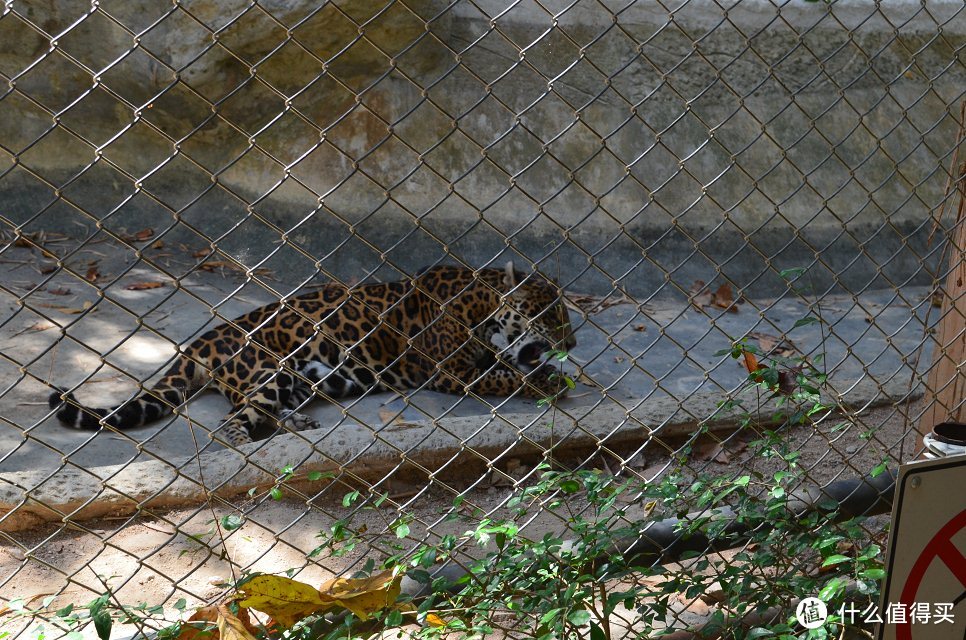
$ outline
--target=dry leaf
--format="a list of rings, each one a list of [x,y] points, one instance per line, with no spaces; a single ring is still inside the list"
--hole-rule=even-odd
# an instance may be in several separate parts
[[[689,297],[690,303],[700,310],[712,304],[713,295],[711,291],[707,289],[704,281],[700,280],[695,280],[689,291]]]
[[[307,584],[285,577],[269,575],[259,575],[245,582],[239,587],[239,593],[244,597],[238,601],[239,606],[259,611],[267,615],[287,629],[303,618],[326,608],[330,608],[330,604],[324,601],[318,590]]]
[[[770,352],[781,342],[781,338],[767,334],[754,332],[749,334],[749,337],[757,338],[759,346],[762,352],[766,354]]]
[[[80,308],[49,304],[42,303],[37,305],[39,306],[56,310],[66,314],[74,314],[74,315],[82,313],[86,311],[92,307],[92,303],[89,301],[85,301]]]
[[[126,286],[125,289],[130,290],[145,290],[159,288],[164,286],[164,282],[154,281],[147,281],[143,282],[133,283]]]
[[[135,239],[139,241],[143,241],[148,239],[154,235],[154,230],[151,228],[146,228],[139,231],[134,235]]]
[[[85,275],[85,279],[93,283],[97,281],[101,276],[101,275],[96,265],[90,266]]]
[[[196,258],[208,257],[211,253],[210,249],[201,249],[192,253],[192,256]],[[182,244],[182,248],[184,249],[188,248],[183,245]]]
[[[53,295],[68,295],[72,291],[68,288],[59,287],[59,288],[48,290],[47,292]]]
[[[710,461],[722,464],[726,464],[730,461],[730,457],[722,442],[706,442],[697,449],[695,456],[698,460],[706,461]]]
[[[732,289],[729,283],[724,283],[716,290],[712,296],[712,304],[717,307],[727,310],[729,312],[737,312],[738,309],[735,303]]]
[[[54,264],[46,264],[40,267],[40,273],[44,275],[51,273],[57,270],[57,266]]]
[[[564,301],[565,305],[574,310],[586,313],[595,313],[616,305],[625,304],[632,304],[635,302],[623,294],[619,295],[597,296],[566,291],[564,293]]]
[[[637,324],[632,327],[633,331],[639,332],[643,332],[646,331],[646,326],[643,324]]]
[[[217,624],[220,640],[256,640],[252,629],[250,620],[246,621],[236,616],[231,612],[226,604],[222,604],[218,606]],[[247,610],[241,607],[238,614],[248,617]]]
[[[768,334],[757,332],[752,332],[748,336],[757,339],[761,352],[767,355],[772,355],[787,358],[792,358],[800,355],[800,351],[792,341],[784,337],[779,337]]]
[[[759,364],[757,357],[752,353],[748,351],[743,351],[743,358],[745,367],[749,374],[755,373],[757,371],[763,366]]]
[[[38,332],[44,331],[57,327],[52,323],[42,319],[14,334],[14,337],[27,333]]]
[[[398,421],[401,417],[400,412],[387,407],[380,409],[379,414],[379,418],[383,425],[387,425],[394,422]]]
[[[321,586],[319,590],[323,600],[347,609],[361,619],[366,619],[373,613],[394,605],[400,592],[401,575],[395,577],[390,569],[365,578],[358,579],[350,578],[339,578],[328,581]]]
[[[163,249],[164,248],[164,244],[162,240],[158,240],[153,243],[152,244],[150,248],[157,250]]]
[[[218,635],[216,622],[218,614],[217,607],[210,605],[198,609],[182,626],[176,640],[214,640]]]

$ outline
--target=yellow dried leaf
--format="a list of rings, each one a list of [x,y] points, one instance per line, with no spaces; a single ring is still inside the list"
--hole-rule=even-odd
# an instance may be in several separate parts
[[[217,624],[220,640],[256,640],[254,635],[248,629],[241,619],[232,614],[227,605],[223,604],[218,606]]]
[[[441,618],[437,615],[433,613],[428,613],[425,619],[427,624],[436,627],[442,627],[446,626],[446,622]]]
[[[330,608],[330,604],[324,601],[318,590],[307,584],[285,577],[269,575],[262,575],[251,578],[239,587],[239,593],[243,598],[238,600],[239,606],[263,612],[284,627],[290,627],[303,618],[322,609]]]
[[[394,605],[400,593],[401,576],[394,576],[390,569],[365,578],[337,578],[326,582],[320,587],[319,592],[323,601],[346,608],[361,619],[366,619],[373,613]]]

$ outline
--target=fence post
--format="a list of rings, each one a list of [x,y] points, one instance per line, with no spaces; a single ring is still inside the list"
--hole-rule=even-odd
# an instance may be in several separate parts
[[[945,421],[966,422],[966,326],[966,225],[963,220],[966,213],[966,183],[962,180],[966,174],[966,163],[953,162],[953,168],[958,170],[953,180],[953,189],[947,192],[958,194],[959,203],[949,247],[950,261],[945,284],[941,290],[942,295],[941,318],[924,396],[924,411],[918,427],[917,450],[921,450],[923,435],[929,433],[935,425]]]

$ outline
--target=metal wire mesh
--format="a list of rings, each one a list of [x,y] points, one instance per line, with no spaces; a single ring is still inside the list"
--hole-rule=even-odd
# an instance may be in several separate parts
[[[838,411],[824,427],[793,431],[807,481],[822,484],[914,456],[921,387],[932,360],[935,291],[950,267],[942,254],[949,228],[959,111],[965,80],[966,13],[960,3],[766,3],[363,0],[317,3],[209,1],[169,3],[6,2],[0,22],[0,150],[3,382],[0,394],[3,564],[0,583],[6,601],[50,592],[60,604],[110,590],[119,601],[209,601],[240,572],[299,569],[304,577],[356,572],[381,546],[373,540],[343,557],[307,559],[318,531],[353,516],[389,539],[407,522],[401,553],[452,532],[455,496],[494,517],[507,513],[508,495],[536,481],[543,463],[659,482],[685,457],[689,471],[736,477],[765,466],[747,452],[748,438],[719,405],[747,381],[748,370],[722,351],[742,340],[764,353],[821,364]],[[578,343],[566,368],[578,384],[569,398],[549,407],[519,397],[451,396],[417,389],[313,403],[322,430],[282,434],[236,450],[214,441],[226,405],[211,393],[177,409],[175,416],[136,430],[68,431],[57,425],[45,399],[54,385],[113,405],[150,386],[183,346],[215,324],[331,280],[347,284],[409,279],[426,266],[500,267],[509,261],[558,281],[570,306]],[[519,524],[525,531],[567,531],[568,520],[541,508]],[[225,518],[237,518],[239,530],[224,531]]]

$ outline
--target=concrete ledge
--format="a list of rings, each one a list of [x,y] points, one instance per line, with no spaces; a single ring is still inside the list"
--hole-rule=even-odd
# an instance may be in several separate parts
[[[464,480],[470,469],[483,472],[501,459],[539,457],[551,446],[558,453],[596,447],[604,441],[609,446],[631,443],[639,446],[651,439],[667,440],[691,436],[701,423],[711,431],[724,431],[736,427],[737,411],[719,411],[722,393],[698,393],[684,406],[671,397],[653,397],[632,408],[611,404],[588,407],[566,407],[557,411],[551,427],[549,414],[512,414],[439,419],[434,422],[391,424],[373,430],[344,424],[332,433],[324,430],[282,435],[232,451],[224,450],[169,462],[158,460],[85,469],[65,466],[53,473],[42,471],[17,472],[0,475],[0,531],[19,531],[47,523],[77,521],[110,515],[132,515],[145,508],[162,509],[203,503],[211,494],[225,499],[245,493],[252,487],[272,486],[284,466],[293,465],[300,475],[310,471],[331,471],[364,481],[374,481],[402,471],[432,478],[458,473]],[[922,394],[907,378],[877,385],[868,380],[841,386],[832,400],[854,411],[913,400]],[[700,422],[699,416],[713,417]]]

